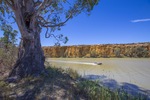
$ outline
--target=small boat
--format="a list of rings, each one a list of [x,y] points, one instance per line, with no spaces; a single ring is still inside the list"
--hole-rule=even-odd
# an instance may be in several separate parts
[[[102,63],[100,62],[94,62],[94,64],[98,65],[102,65]]]

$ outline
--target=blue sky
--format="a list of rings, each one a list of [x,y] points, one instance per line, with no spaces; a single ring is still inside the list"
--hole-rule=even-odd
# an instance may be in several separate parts
[[[150,0],[101,0],[101,2],[95,7],[91,13],[90,17],[84,13],[81,14],[71,20],[63,27],[61,31],[55,33],[58,34],[63,34],[66,36],[68,36],[69,40],[67,44],[61,44],[64,45],[68,45],[97,44],[118,43],[123,43],[144,42],[150,42]],[[54,45],[55,40],[51,38],[47,39],[45,39],[43,35],[42,38],[42,45],[47,46],[52,45],[50,46]]]
[[[86,44],[84,45],[93,44],[106,44],[111,43],[109,44],[118,43],[125,43],[146,42],[150,42],[150,0],[101,0],[101,2],[95,7],[91,13],[90,17],[87,14],[83,13],[72,19],[63,27],[62,26],[61,31],[56,31],[55,34],[63,34],[69,38],[69,40],[67,44],[63,44],[63,43],[60,45],[81,45]],[[52,38],[45,38],[45,37],[44,33],[41,33],[41,40],[42,46],[53,46],[56,41]]]

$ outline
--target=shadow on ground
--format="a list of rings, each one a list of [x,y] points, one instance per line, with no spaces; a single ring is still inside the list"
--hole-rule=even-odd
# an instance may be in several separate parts
[[[94,81],[99,81],[100,85],[103,86],[104,86],[114,91],[116,90],[116,89],[125,91],[126,92],[135,96],[141,95],[142,96],[146,96],[147,100],[150,100],[150,90],[145,89],[141,88],[138,86],[134,84],[123,82],[125,83],[118,83],[116,80],[107,78],[107,76],[103,75],[85,75],[84,78],[87,79]]]
[[[79,95],[81,94],[77,94],[76,90],[77,90],[74,82],[75,82],[68,74],[62,73],[63,72],[58,70],[60,69],[50,68],[46,71],[48,71],[48,76],[43,76],[45,75],[35,78],[29,77],[20,81],[20,82],[14,84],[14,83],[9,84],[4,84],[4,86],[1,85],[0,88],[0,100],[76,100],[83,99],[85,98]]]

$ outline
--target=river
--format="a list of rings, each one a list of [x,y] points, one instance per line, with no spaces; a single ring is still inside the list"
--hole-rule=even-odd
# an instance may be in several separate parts
[[[113,89],[117,87],[121,87],[128,90],[133,93],[136,92],[145,93],[149,95],[150,97],[150,58],[47,58],[47,60],[52,66],[64,68],[71,68],[75,70],[81,75],[85,78],[87,78],[93,80],[100,80],[101,83],[108,87]],[[103,64],[101,65],[95,65],[95,62],[100,62]],[[133,91],[130,91],[131,90]]]

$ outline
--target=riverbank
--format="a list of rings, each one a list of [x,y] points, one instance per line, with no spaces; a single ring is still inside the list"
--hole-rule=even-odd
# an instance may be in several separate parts
[[[0,81],[0,99],[3,100],[49,100],[95,100],[127,100],[125,99],[132,100],[136,100],[134,99],[143,100],[149,100],[144,96],[140,95],[136,96],[133,96],[127,93],[122,90],[111,91],[111,90],[103,86],[99,86],[98,82],[91,81],[81,78],[77,72],[71,69],[64,70],[60,68],[50,67],[51,66],[47,67],[48,75],[42,75],[38,77],[34,78],[35,77],[28,77],[23,79],[16,83],[7,83],[3,80]]]
[[[64,46],[46,46],[42,47],[45,55],[46,57],[57,58],[63,57],[64,58],[116,58],[124,58],[128,57],[129,58],[133,57],[134,58],[146,58],[150,57],[150,42],[146,42],[144,43],[139,43],[121,44],[105,44],[87,45],[82,45]]]

